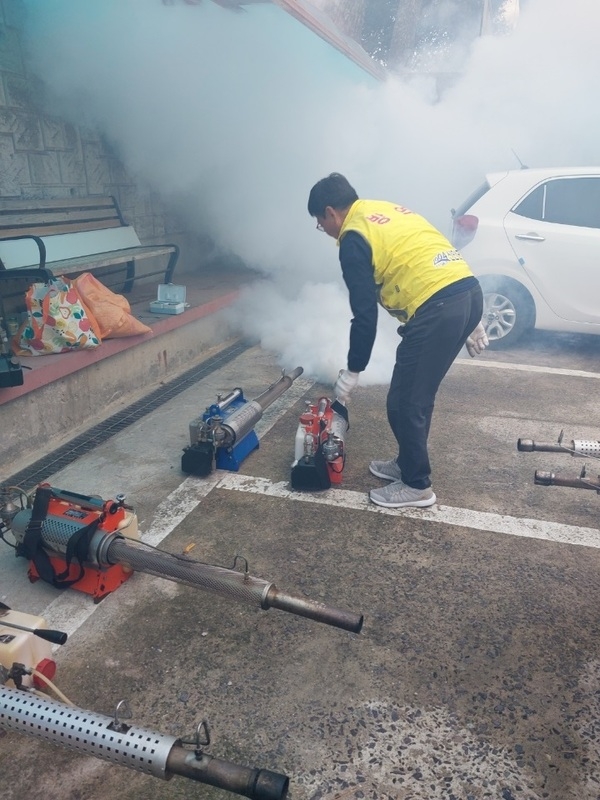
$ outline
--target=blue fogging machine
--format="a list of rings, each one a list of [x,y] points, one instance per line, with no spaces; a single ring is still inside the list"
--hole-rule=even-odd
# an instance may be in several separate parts
[[[182,472],[205,477],[211,473],[214,464],[218,469],[238,471],[242,462],[251,452],[259,447],[259,441],[254,428],[266,409],[288,389],[303,372],[303,367],[297,367],[292,373],[285,374],[258,397],[250,401],[246,400],[241,388],[235,388],[224,397],[218,397],[216,403],[209,406],[201,416],[193,420],[189,425],[190,445],[184,449],[181,461]]]

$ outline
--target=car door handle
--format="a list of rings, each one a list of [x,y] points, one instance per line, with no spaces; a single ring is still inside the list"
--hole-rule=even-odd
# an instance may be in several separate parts
[[[515,237],[517,239],[533,241],[537,241],[540,242],[545,241],[545,237],[539,235],[534,233],[530,233],[528,234],[516,234]]]

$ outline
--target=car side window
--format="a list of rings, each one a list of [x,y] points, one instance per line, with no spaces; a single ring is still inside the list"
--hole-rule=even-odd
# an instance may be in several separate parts
[[[590,177],[552,179],[537,187],[514,208],[514,213],[533,219],[547,222],[581,227],[600,228],[600,178]]]
[[[547,183],[544,219],[549,222],[578,226],[596,228],[600,227],[600,180],[592,177],[553,180]]]
[[[513,210],[516,214],[536,220],[543,220],[543,213],[545,192],[544,185],[540,185],[527,195]]]

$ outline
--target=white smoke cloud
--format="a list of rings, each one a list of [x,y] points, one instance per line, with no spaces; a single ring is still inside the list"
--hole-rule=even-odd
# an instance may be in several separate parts
[[[316,229],[305,208],[311,184],[331,171],[344,172],[362,197],[382,197],[410,206],[449,233],[451,209],[482,181],[484,172],[518,167],[511,148],[530,166],[600,163],[600,107],[594,102],[600,55],[595,39],[600,21],[600,5],[586,0],[530,0],[521,11],[519,25],[508,35],[459,44],[466,57],[461,78],[439,98],[432,78],[404,79],[397,76],[379,84],[274,4],[251,4],[245,13],[233,14],[213,3],[166,5],[154,0],[24,0],[29,11],[28,30],[38,72],[53,90],[53,112],[98,126],[115,145],[127,168],[184,205],[191,225],[210,232],[220,246],[236,254],[271,278],[246,293],[236,315],[244,331],[256,335],[289,367],[307,360],[306,321],[310,326],[310,342],[321,342],[306,373],[327,381],[345,363],[350,313],[334,242]],[[364,383],[388,381],[397,342],[393,320],[384,317]]]

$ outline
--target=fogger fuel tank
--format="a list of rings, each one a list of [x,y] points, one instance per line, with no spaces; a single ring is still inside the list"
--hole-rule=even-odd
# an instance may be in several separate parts
[[[52,643],[59,644],[64,641],[52,635],[55,631],[48,631],[46,621],[41,617],[16,611],[7,607],[4,603],[0,603],[0,673],[3,668],[8,672],[15,662],[31,670],[35,670],[47,679],[52,680],[56,671],[56,664],[52,655]],[[26,687],[36,686],[39,690],[44,688],[43,680],[30,673],[22,675],[22,685]]]

